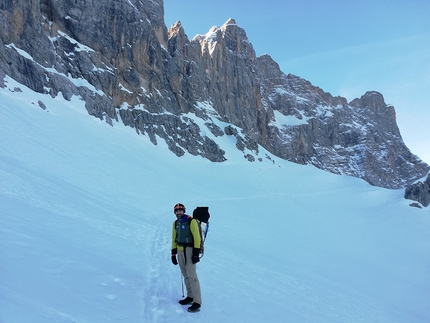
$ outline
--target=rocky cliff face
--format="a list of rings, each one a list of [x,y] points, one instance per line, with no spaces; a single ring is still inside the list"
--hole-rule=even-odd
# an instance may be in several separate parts
[[[405,191],[405,196],[403,196],[407,199],[414,200],[420,203],[425,207],[427,207],[430,203],[430,175],[428,175],[426,180],[422,181],[418,181],[408,186],[407,187]],[[419,204],[415,203],[410,205],[413,206],[421,207]]]
[[[172,152],[179,156],[187,152],[217,162],[226,160],[225,151],[216,142],[216,137],[229,136],[235,139],[237,147],[249,161],[263,160],[258,147],[263,147],[276,156],[301,164],[309,164],[334,173],[359,177],[374,185],[390,188],[401,188],[422,177],[429,171],[429,167],[410,152],[404,144],[396,123],[394,107],[386,105],[381,93],[369,92],[349,103],[343,97],[335,97],[297,76],[284,74],[268,54],[257,58],[244,30],[231,19],[221,27],[213,27],[208,33],[189,40],[179,21],[168,30],[164,24],[163,0],[96,1],[18,0],[0,3],[0,86],[4,86],[4,76],[8,75],[33,90],[55,96],[61,95],[68,100],[75,94],[85,100],[88,113],[109,123],[120,122],[149,137],[155,145],[161,140],[165,141]]]

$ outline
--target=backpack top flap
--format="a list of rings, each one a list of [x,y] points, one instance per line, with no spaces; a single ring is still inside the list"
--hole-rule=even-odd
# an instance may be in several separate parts
[[[208,211],[209,207],[205,207],[197,207],[196,208],[193,212],[193,217],[201,222],[208,223],[210,216],[209,212]]]

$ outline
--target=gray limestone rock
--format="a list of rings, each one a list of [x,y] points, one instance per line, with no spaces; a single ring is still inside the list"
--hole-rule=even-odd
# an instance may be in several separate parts
[[[299,164],[311,164],[329,172],[359,177],[374,185],[389,188],[405,187],[428,173],[429,167],[410,152],[404,144],[396,123],[394,107],[387,105],[380,93],[370,91],[349,103],[343,97],[335,97],[298,76],[283,73],[276,62],[268,55],[257,57],[245,31],[231,18],[222,27],[212,27],[208,33],[188,39],[182,24],[178,22],[167,29],[164,22],[163,0],[95,1],[14,0],[0,2],[0,86],[5,87],[4,78],[8,76],[37,92],[55,97],[59,95],[68,100],[77,95],[84,101],[88,113],[113,125],[113,121],[120,122],[135,129],[137,133],[148,136],[154,145],[163,139],[171,151],[178,156],[188,153],[201,156],[215,162],[226,161],[225,151],[214,141],[221,136],[234,136],[237,148],[249,162],[262,161],[259,146],[276,156]],[[204,120],[200,127],[188,114]],[[230,124],[220,128],[220,122]]]
[[[419,181],[416,183],[410,185],[406,188],[404,197],[407,199],[414,200],[420,203],[425,207],[427,207],[430,203],[430,173],[425,181]],[[412,204],[415,204],[410,206],[418,206],[419,208],[419,205],[415,203]]]

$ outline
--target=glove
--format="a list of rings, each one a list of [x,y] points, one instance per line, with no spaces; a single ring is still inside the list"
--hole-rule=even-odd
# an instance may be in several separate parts
[[[171,260],[174,265],[178,265],[178,262],[176,257],[177,251],[177,249],[172,249]]]
[[[199,255],[200,253],[200,249],[196,248],[193,248],[192,261],[193,264],[195,264],[200,261]]]

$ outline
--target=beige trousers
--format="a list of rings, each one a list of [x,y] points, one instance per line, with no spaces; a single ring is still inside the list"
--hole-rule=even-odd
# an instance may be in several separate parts
[[[191,259],[192,255],[193,248],[189,247],[184,250],[178,250],[178,261],[182,275],[183,275],[186,288],[187,292],[187,297],[191,297],[195,303],[202,304],[201,295],[200,284],[197,276],[196,269],[196,264],[193,264]]]

